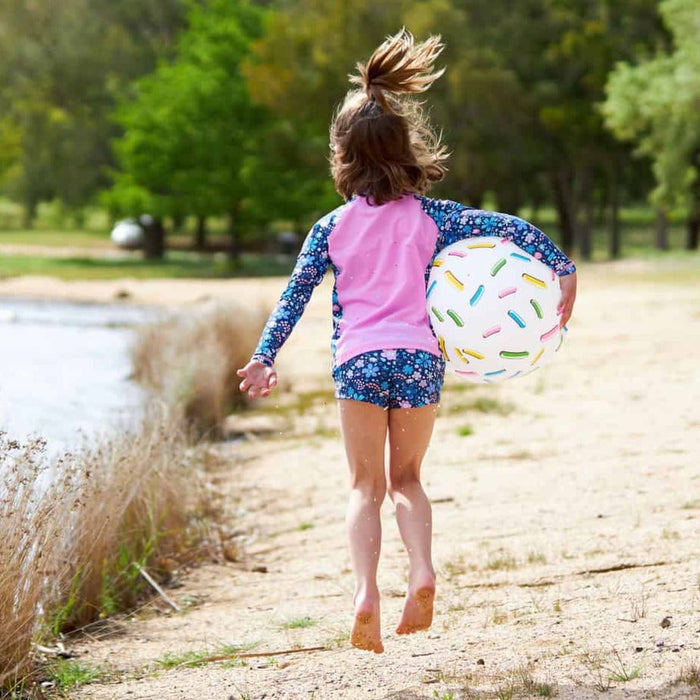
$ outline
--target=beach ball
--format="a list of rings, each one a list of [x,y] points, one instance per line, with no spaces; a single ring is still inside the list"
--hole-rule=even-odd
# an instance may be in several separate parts
[[[428,314],[448,369],[467,380],[478,383],[496,382],[530,373],[548,363],[559,349],[565,333],[559,328],[560,318],[558,311],[561,293],[558,276],[549,267],[508,240],[495,237],[479,237],[461,240],[443,249],[434,260],[430,273],[426,298]]]

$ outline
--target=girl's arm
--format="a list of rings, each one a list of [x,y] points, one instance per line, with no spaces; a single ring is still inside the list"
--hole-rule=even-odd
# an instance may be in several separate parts
[[[435,222],[438,228],[438,236],[436,248],[436,254],[449,245],[465,238],[480,236],[495,236],[507,238],[534,257],[539,259],[561,277],[574,273],[576,268],[572,260],[565,255],[544,233],[528,222],[518,217],[506,214],[469,208],[459,203],[448,200],[434,200],[423,197],[423,209]]]
[[[570,318],[576,296],[576,268],[574,262],[561,251],[548,236],[528,222],[518,217],[506,214],[469,208],[459,203],[448,200],[434,200],[424,196],[422,203],[423,210],[431,217],[438,227],[438,236],[435,254],[451,244],[465,238],[481,236],[495,236],[508,238],[522,249],[548,266],[559,276],[562,294],[560,304],[561,317],[560,326],[564,326]]]
[[[309,233],[302,247],[289,281],[276,306],[268,319],[250,362],[236,373],[242,378],[239,388],[243,392],[247,391],[251,398],[268,395],[277,382],[277,376],[273,366],[277,354],[301,317],[315,287],[323,280],[329,261],[327,239],[335,224],[334,212],[315,224]]]

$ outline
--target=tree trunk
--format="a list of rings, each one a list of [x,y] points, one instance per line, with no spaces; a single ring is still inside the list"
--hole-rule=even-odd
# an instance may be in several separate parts
[[[229,238],[229,257],[236,265],[239,261],[240,255],[237,226],[237,220],[238,206],[237,204],[232,207],[229,216],[229,224],[228,228]]]
[[[73,212],[73,216],[75,227],[80,230],[84,230],[86,219],[86,213],[84,207],[79,207]]]
[[[694,199],[692,203],[687,221],[687,227],[686,250],[696,250],[698,247],[700,231],[700,177],[694,182],[693,191]],[[700,154],[696,160],[700,161]]]
[[[578,229],[579,247],[581,258],[588,261],[592,260],[592,247],[593,231],[595,224],[594,178],[593,171],[591,167],[584,168],[581,180],[581,200],[583,203],[583,217],[578,223]]]
[[[181,233],[185,220],[185,216],[181,214],[176,214],[172,216],[172,233]]]
[[[207,218],[204,216],[197,216],[197,224],[193,243],[193,247],[195,250],[202,251],[206,249],[207,243]]]
[[[687,220],[687,227],[686,250],[696,250],[698,247],[700,232],[700,201],[694,207],[694,208]]]
[[[572,256],[575,240],[575,228],[576,208],[574,202],[573,184],[574,175],[570,168],[551,172],[550,179],[554,202],[557,212],[560,232],[561,246],[566,255]]]
[[[612,168],[611,175],[609,192],[610,206],[610,228],[609,251],[610,259],[616,259],[620,257],[621,249],[621,234],[619,213],[620,205],[618,175],[617,168]]]
[[[518,190],[514,187],[512,187],[497,193],[497,196],[499,211],[517,216],[522,204],[522,199]]]
[[[29,197],[25,203],[23,218],[23,226],[27,229],[32,229],[37,215],[39,201]]]
[[[158,218],[154,218],[142,223],[144,230],[144,240],[143,253],[145,259],[163,259],[165,250],[165,231],[162,219]]]
[[[668,219],[666,211],[662,209],[656,209],[655,226],[655,248],[659,250],[668,250]]]
[[[694,182],[692,193],[693,198],[687,222],[687,227],[686,250],[694,250],[698,249],[699,238],[700,234],[700,176]],[[700,149],[696,149],[692,161],[698,172],[700,172]]]

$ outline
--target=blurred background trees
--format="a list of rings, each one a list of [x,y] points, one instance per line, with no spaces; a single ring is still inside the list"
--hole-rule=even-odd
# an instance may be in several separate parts
[[[607,84],[607,99],[602,107],[608,126],[619,139],[636,143],[636,154],[651,160],[656,184],[650,198],[662,218],[668,210],[679,205],[687,210],[687,249],[697,249],[700,230],[700,7],[696,0],[664,0],[659,8],[672,39],[672,45],[636,65],[621,63],[614,67]]]
[[[5,0],[0,8],[0,194],[22,203],[29,226],[40,202],[52,200],[74,213],[78,225],[85,206],[100,203],[115,217],[147,213],[169,231],[189,220],[194,248],[205,249],[209,221],[226,220],[229,254],[238,255],[243,231],[247,245],[265,237],[273,221],[302,232],[310,221],[339,202],[328,176],[328,122],[348,86],[347,77],[384,37],[404,25],[420,39],[439,32],[447,45],[441,60],[448,70],[427,97],[432,117],[452,152],[449,175],[435,194],[536,218],[545,210],[554,212],[559,243],[583,258],[591,258],[593,229],[606,229],[610,257],[619,256],[621,244],[620,212],[623,206],[650,201],[659,222],[656,246],[666,248],[665,223],[672,212],[682,212],[687,224],[686,247],[697,248],[700,223],[700,6],[696,0],[467,0],[385,0],[258,0],[62,0]]]
[[[110,139],[118,133],[110,115],[134,78],[153,69],[158,59],[171,53],[175,37],[184,28],[185,4],[182,0],[128,0],[118,3],[107,0],[63,0],[59,3],[48,0],[4,0],[0,8],[0,158],[0,176],[4,191],[24,205],[27,226],[32,224],[39,202],[54,199],[77,211],[109,183],[106,168],[111,159]]]

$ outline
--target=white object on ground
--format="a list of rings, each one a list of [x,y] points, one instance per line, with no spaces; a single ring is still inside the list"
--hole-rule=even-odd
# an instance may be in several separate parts
[[[116,223],[111,233],[111,239],[114,244],[123,248],[135,248],[139,247],[143,244],[144,236],[144,232],[142,227],[136,220],[130,219],[126,219]]]

